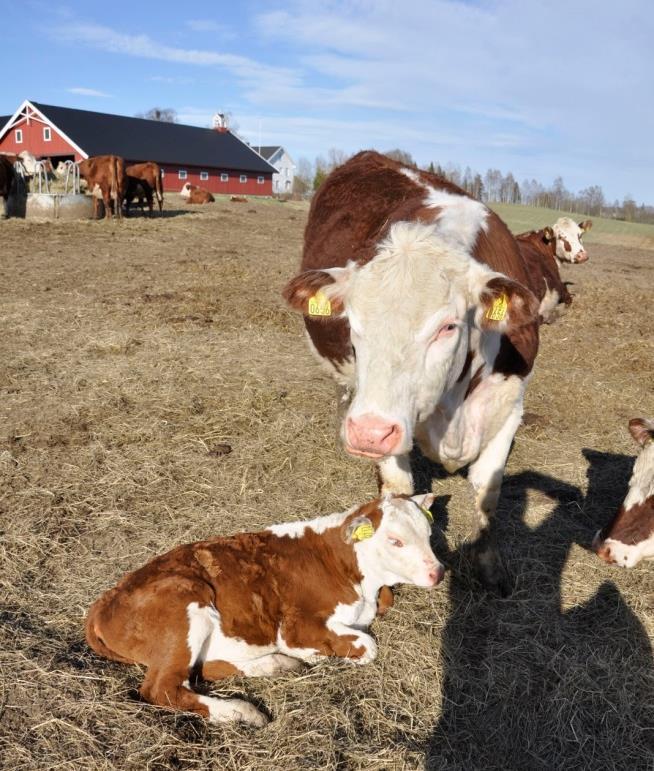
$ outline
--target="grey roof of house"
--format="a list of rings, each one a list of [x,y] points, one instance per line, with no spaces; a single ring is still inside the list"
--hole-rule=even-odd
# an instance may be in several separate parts
[[[221,133],[213,129],[55,106],[32,102],[51,122],[90,156],[109,154],[119,155],[130,161],[144,161],[148,160],[179,165],[232,169],[254,172],[276,172],[274,168],[246,144],[230,132]]]
[[[258,151],[261,156],[267,160],[269,160],[278,150],[282,149],[282,146],[260,146],[253,145],[254,149]]]

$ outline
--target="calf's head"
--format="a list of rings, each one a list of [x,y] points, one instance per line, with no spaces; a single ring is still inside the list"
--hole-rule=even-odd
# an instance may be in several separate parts
[[[593,542],[593,546],[598,555],[608,563],[626,567],[633,567],[644,559],[654,559],[654,421],[640,418],[629,421],[629,429],[634,439],[642,448],[635,462],[628,493],[622,506],[611,523],[597,533]]]
[[[551,232],[552,236],[556,241],[556,255],[559,260],[571,263],[581,263],[586,262],[589,258],[581,240],[584,233],[592,227],[592,220],[586,220],[577,224],[570,218],[566,217],[562,217],[550,228],[544,229]]]
[[[346,523],[343,536],[347,542],[353,544],[363,579],[378,587],[403,583],[431,589],[442,580],[444,573],[443,565],[438,561],[431,548],[430,541],[432,519],[429,509],[434,499],[434,494],[424,494],[411,497],[396,497],[388,494],[382,498],[361,506]]]
[[[472,336],[487,333],[484,344],[499,347],[500,333],[535,321],[539,307],[530,290],[474,260],[469,254],[440,240],[433,226],[403,222],[392,226],[388,238],[380,244],[373,260],[361,266],[351,262],[344,268],[306,271],[290,281],[283,294],[292,307],[327,324],[334,316],[348,319],[355,366],[355,394],[340,432],[349,453],[377,459],[409,452],[412,446],[415,425],[433,412],[445,392],[452,388],[463,371]]]

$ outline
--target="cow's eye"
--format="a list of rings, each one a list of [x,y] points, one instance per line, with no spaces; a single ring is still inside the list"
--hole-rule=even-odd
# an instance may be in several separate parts
[[[388,537],[388,541],[392,546],[399,547],[403,547],[404,543],[399,539],[391,536]]]
[[[438,340],[443,338],[448,337],[453,335],[457,329],[457,324],[453,322],[447,322],[440,327],[434,336],[433,340]]]

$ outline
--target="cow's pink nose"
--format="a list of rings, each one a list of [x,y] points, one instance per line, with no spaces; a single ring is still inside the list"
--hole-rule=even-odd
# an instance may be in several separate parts
[[[586,251],[582,251],[577,254],[576,258],[576,262],[578,263],[582,263],[588,261],[588,255]]]
[[[393,423],[371,414],[365,414],[355,418],[348,418],[346,424],[346,442],[348,452],[357,455],[362,455],[370,457],[379,457],[390,454],[402,439],[402,429],[397,423]]]
[[[441,582],[444,576],[445,570],[443,566],[440,564],[432,568],[428,574],[428,578],[434,586]]]

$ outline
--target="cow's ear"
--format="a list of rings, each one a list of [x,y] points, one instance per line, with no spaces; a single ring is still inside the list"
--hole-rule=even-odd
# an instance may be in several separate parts
[[[555,240],[555,234],[553,228],[550,226],[546,226],[543,230],[543,237],[546,242]]]
[[[633,438],[640,446],[644,446],[649,442],[654,440],[654,421],[643,418],[636,418],[629,421],[629,430]]]
[[[500,275],[489,279],[482,289],[479,298],[479,309],[477,313],[477,326],[482,329],[504,331],[521,327],[537,322],[539,310],[539,302],[531,291],[521,284],[505,276]]]
[[[282,292],[284,298],[291,308],[300,312],[307,316],[314,317],[318,319],[341,315],[344,310],[344,293],[350,273],[350,268],[333,268],[324,270],[311,270],[303,272],[291,279]]]
[[[365,516],[357,516],[347,522],[343,529],[343,537],[346,543],[352,544],[367,540],[375,535],[375,528],[371,520]]]
[[[579,225],[582,231],[587,231],[591,229],[592,227],[592,220],[585,220],[579,223]]]

